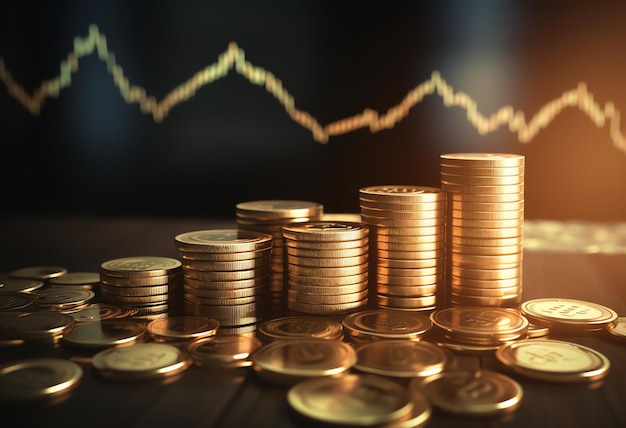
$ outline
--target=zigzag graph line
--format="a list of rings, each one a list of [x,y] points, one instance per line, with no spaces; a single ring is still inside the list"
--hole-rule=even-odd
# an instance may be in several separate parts
[[[115,56],[107,47],[107,41],[96,25],[91,25],[87,37],[75,37],[73,50],[60,65],[60,74],[55,78],[45,81],[30,94],[12,76],[5,66],[4,58],[0,56],[0,79],[6,86],[9,94],[34,116],[39,115],[46,98],[59,96],[61,90],[71,85],[72,74],[77,73],[80,59],[96,52],[100,60],[106,63],[107,69],[125,102],[138,104],[142,113],[151,114],[155,122],[160,123],[176,105],[193,97],[199,89],[224,77],[233,70],[255,85],[260,85],[281,104],[291,119],[310,131],[317,142],[326,143],[330,137],[348,133],[367,127],[373,132],[392,128],[407,116],[411,108],[423,101],[425,97],[436,93],[447,107],[459,107],[465,109],[469,123],[474,126],[482,136],[507,125],[510,131],[517,134],[520,142],[525,143],[530,141],[566,108],[577,108],[588,116],[597,127],[602,128],[609,125],[611,138],[616,148],[626,153],[626,139],[620,129],[620,113],[610,101],[602,106],[595,101],[584,82],[546,103],[527,121],[524,112],[509,106],[502,107],[490,116],[485,116],[479,112],[475,101],[467,94],[455,91],[441,76],[439,72],[434,71],[430,78],[411,89],[399,103],[382,114],[369,108],[353,116],[341,119],[324,126],[308,112],[296,108],[293,96],[284,88],[281,81],[271,72],[246,61],[244,51],[231,41],[226,51],[219,56],[216,62],[199,71],[189,79],[173,89],[160,102],[153,96],[149,96],[144,88],[130,84],[121,67],[116,63]]]

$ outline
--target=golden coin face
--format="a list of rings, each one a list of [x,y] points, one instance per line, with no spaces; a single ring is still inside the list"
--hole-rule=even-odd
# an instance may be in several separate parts
[[[345,316],[342,322],[344,328],[351,336],[360,337],[382,337],[390,339],[414,339],[420,337],[432,328],[432,323],[428,317],[423,314],[389,309],[375,309],[369,310],[361,311]]]
[[[369,229],[364,225],[360,223],[342,222],[327,222],[319,221],[300,224],[287,225],[283,227],[283,236],[288,239],[311,241],[343,241],[360,240],[369,236]]]
[[[155,337],[174,340],[185,339],[190,339],[215,335],[219,326],[219,322],[215,319],[206,317],[188,316],[175,316],[149,322],[146,326],[148,333]]]
[[[517,334],[526,331],[529,323],[527,319],[516,311],[503,308],[498,308],[488,307],[484,308],[476,307],[459,307],[455,308],[448,308],[435,311],[430,316],[432,323],[443,331],[457,335],[484,337],[500,336],[506,334]]]
[[[523,302],[520,306],[520,311],[526,316],[539,321],[550,324],[553,327],[578,327],[587,330],[603,328],[615,320],[618,316],[614,310],[599,304],[574,299],[558,298],[541,298]]]
[[[213,230],[205,230],[193,231],[180,234],[175,237],[175,241],[179,250],[221,253],[248,251],[254,251],[266,248],[271,247],[273,239],[271,235],[266,233],[236,229],[217,229]]]
[[[319,316],[291,316],[278,318],[266,321],[261,324],[258,329],[259,334],[271,339],[287,339],[310,338],[317,338],[331,340],[340,339],[343,335],[343,326],[337,321]]]
[[[193,360],[196,365],[201,366],[236,367],[248,367],[252,365],[251,354],[263,345],[262,341],[256,337],[245,336],[240,334],[233,335],[219,335],[193,340],[187,345],[187,349]]]
[[[410,378],[430,376],[442,372],[448,362],[449,356],[443,349],[432,343],[424,341],[398,340],[380,340],[362,343],[356,347],[357,357],[357,362],[354,367],[358,370],[369,373],[385,376]]]
[[[101,273],[111,276],[161,276],[170,274],[181,268],[181,262],[176,259],[165,257],[140,256],[136,257],[126,257],[106,261],[101,264]]]
[[[527,339],[522,341],[503,344],[496,352],[496,356],[499,361],[514,372],[532,378],[557,382],[576,382],[584,380],[589,381],[597,380],[606,376],[610,367],[610,362],[604,355],[593,349],[579,344],[562,341],[540,338],[542,339]]]
[[[131,319],[110,319],[97,322],[80,323],[66,333],[62,337],[63,342],[71,346],[86,348],[102,348],[112,346],[116,346],[133,343],[140,339],[144,336],[146,330],[143,324]]]
[[[83,369],[76,363],[68,360],[55,358],[32,358],[27,360],[15,361],[0,366],[0,400],[4,401],[19,402],[31,401],[69,391],[79,384],[83,375]]]
[[[520,406],[523,395],[522,387],[515,380],[503,374],[489,370],[455,370],[446,371],[430,376],[423,380],[417,378],[411,381],[409,386],[411,390],[418,390],[425,394],[432,405],[443,412],[460,415],[495,415],[513,411]]]
[[[109,377],[124,379],[144,379],[176,374],[188,368],[191,362],[185,352],[175,346],[163,343],[138,343],[128,346],[106,349],[93,356],[92,363],[93,367],[102,375]]]
[[[259,219],[275,219],[286,218],[309,217],[321,216],[323,212],[323,205],[315,202],[296,200],[260,200],[256,201],[249,201],[236,204],[236,211],[237,215]]]
[[[69,272],[64,275],[54,278],[50,279],[49,282],[50,285],[65,285],[72,286],[87,285],[91,285],[98,284],[101,275],[97,272]]]
[[[297,412],[314,421],[339,425],[380,426],[400,419],[410,414],[413,409],[413,403],[408,390],[392,380],[383,377],[366,374],[350,374],[338,378],[326,377],[309,379],[291,387],[288,392],[287,399],[290,406]]]
[[[612,336],[617,338],[626,339],[626,317],[619,317],[614,321],[607,325],[607,330]]]
[[[485,167],[519,167],[524,166],[525,157],[523,155],[506,153],[450,153],[440,155],[441,165],[458,166]]]
[[[26,308],[34,303],[35,299],[34,295],[25,293],[18,291],[5,291],[0,294],[0,312],[9,311]]]
[[[435,187],[408,185],[380,185],[360,188],[359,193],[360,197],[367,200],[400,201],[413,201],[420,200],[424,202],[431,201],[436,201],[446,197],[442,189]]]

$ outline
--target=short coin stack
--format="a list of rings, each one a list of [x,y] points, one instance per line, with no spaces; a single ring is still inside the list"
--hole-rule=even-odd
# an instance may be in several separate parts
[[[167,257],[147,256],[138,257],[126,257],[102,262],[100,269],[100,295],[103,302],[127,308],[132,308],[136,310],[133,318],[154,318],[165,317],[168,313],[175,312],[179,307],[182,288],[182,276],[181,261]]]
[[[287,280],[287,308],[296,312],[318,315],[346,314],[368,304],[369,228],[361,223],[345,222],[328,222],[320,221],[283,226]]]
[[[441,187],[447,192],[447,273],[446,288],[447,306],[462,306],[517,307],[520,303],[522,291],[523,229],[524,215],[524,156],[515,154],[460,153],[441,155]]]
[[[435,308],[439,284],[443,284],[445,244],[444,236],[445,220],[445,192],[440,188],[407,185],[381,186],[360,188],[359,195],[362,221],[370,226],[371,231],[370,238],[373,258],[372,263],[376,287],[378,306],[382,308],[410,310],[431,310]]]
[[[182,261],[185,312],[190,315],[209,317],[218,320],[220,326],[231,327],[255,324],[266,316],[269,301],[272,236],[264,233],[232,229],[216,229],[193,231],[180,234],[175,237],[175,243]]]
[[[284,305],[285,300],[282,226],[286,224],[321,220],[323,213],[323,205],[315,202],[295,200],[260,200],[237,203],[236,208],[236,216],[238,229],[256,231],[272,235],[273,243],[271,262],[271,273],[270,296],[273,304]]]

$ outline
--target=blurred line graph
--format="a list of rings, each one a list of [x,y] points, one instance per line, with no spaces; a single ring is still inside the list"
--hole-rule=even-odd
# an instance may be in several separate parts
[[[475,101],[466,93],[454,90],[437,71],[432,72],[430,78],[420,83],[409,91],[400,102],[383,113],[367,108],[357,114],[323,125],[309,112],[296,108],[294,98],[273,73],[246,60],[244,50],[232,41],[217,61],[198,71],[190,78],[171,90],[163,99],[159,100],[148,94],[144,88],[130,83],[121,66],[116,62],[114,53],[108,49],[106,36],[99,31],[98,25],[92,24],[86,37],[74,37],[74,48],[61,63],[59,75],[43,82],[31,94],[13,77],[0,55],[0,78],[10,95],[32,115],[39,116],[46,99],[59,96],[62,90],[71,85],[73,75],[79,71],[79,59],[96,53],[105,64],[124,101],[130,104],[138,104],[142,113],[151,115],[156,123],[161,123],[175,106],[194,97],[203,86],[213,83],[226,76],[233,70],[252,84],[261,86],[280,103],[291,119],[312,133],[313,138],[320,143],[327,143],[330,137],[349,133],[367,127],[372,133],[392,128],[406,117],[412,108],[431,95],[439,96],[446,107],[458,107],[465,110],[468,122],[483,136],[507,125],[509,131],[516,134],[521,143],[530,142],[541,130],[546,127],[566,108],[578,108],[599,128],[609,127],[609,133],[615,147],[626,154],[626,138],[620,130],[620,112],[610,100],[602,105],[596,101],[584,82],[548,101],[528,120],[524,112],[509,105],[501,107],[494,113],[488,116],[481,113]]]

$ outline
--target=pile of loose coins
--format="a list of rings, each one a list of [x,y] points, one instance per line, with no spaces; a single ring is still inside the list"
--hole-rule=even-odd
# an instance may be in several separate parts
[[[253,326],[268,315],[271,274],[271,256],[273,237],[265,233],[232,229],[218,229],[193,231],[182,233],[175,237],[175,244],[181,257],[184,276],[184,307],[187,314],[217,319],[222,327],[238,328],[240,332],[246,326]]]
[[[359,197],[362,221],[370,227],[370,240],[372,251],[372,277],[375,282],[378,306],[391,309],[422,310],[427,311],[436,308],[438,288],[443,285],[444,261],[445,193],[438,187],[404,186],[374,186],[359,189]]]
[[[124,307],[131,307],[136,310],[135,317],[154,318],[165,317],[180,305],[182,290],[182,265],[179,260],[167,257],[149,256],[139,256],[137,257],[126,257],[109,260],[102,263],[100,267],[100,284],[99,289],[102,301],[108,303]]]
[[[321,220],[324,213],[323,205],[315,202],[294,200],[259,200],[237,203],[236,208],[236,220],[239,230],[250,230],[270,234],[272,238],[271,276],[270,287],[270,298],[273,305],[284,306],[285,301],[284,282],[283,240],[282,233],[282,226],[287,224]]]
[[[523,234],[524,212],[524,175],[525,159],[523,155],[505,154],[458,153],[441,155],[441,186],[447,195],[447,281],[446,306],[517,307],[521,301],[522,287]]]
[[[319,315],[332,315],[343,314],[354,311],[368,304],[369,229],[361,223],[320,221],[287,225],[283,227],[284,248],[287,277],[287,308],[295,312]]]

